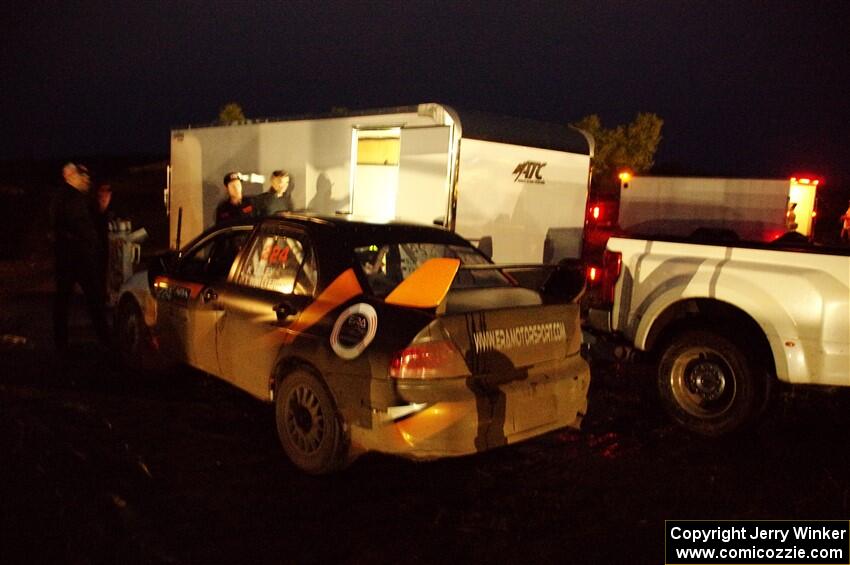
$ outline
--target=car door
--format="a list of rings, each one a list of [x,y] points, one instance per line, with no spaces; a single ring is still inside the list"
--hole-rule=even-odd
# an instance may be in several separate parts
[[[216,345],[219,322],[223,312],[218,300],[218,294],[228,275],[235,259],[251,232],[252,226],[237,226],[212,233],[198,242],[186,252],[173,270],[157,279],[155,284],[158,307],[158,331],[163,352],[198,369],[217,375],[221,374]]]
[[[287,328],[313,300],[318,274],[313,250],[306,235],[296,228],[275,222],[268,222],[259,228],[249,243],[247,251],[231,276],[231,282],[218,299],[225,314],[220,322],[221,331],[218,346],[218,353],[222,372],[239,387],[253,395],[268,399],[269,379],[273,373],[281,346],[287,339]]]

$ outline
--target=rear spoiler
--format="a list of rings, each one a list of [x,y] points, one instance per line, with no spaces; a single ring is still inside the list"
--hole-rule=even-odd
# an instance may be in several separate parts
[[[442,258],[429,259],[392,291],[385,299],[386,303],[401,306],[420,308],[435,308],[442,302],[459,270],[471,271],[480,270],[499,270],[514,281],[519,286],[540,292],[545,304],[572,303],[579,299],[585,288],[585,265],[578,259],[565,259],[555,265],[531,264],[489,264],[460,266],[460,259]]]
[[[530,264],[526,263],[508,264],[477,265],[463,266],[463,270],[487,270],[498,269],[522,287],[537,291],[542,295],[545,303],[573,303],[579,300],[585,289],[586,281],[586,270],[583,261],[576,259],[562,259],[558,264]]]

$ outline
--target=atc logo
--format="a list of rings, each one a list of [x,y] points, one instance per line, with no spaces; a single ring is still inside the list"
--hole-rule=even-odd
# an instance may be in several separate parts
[[[515,182],[541,184],[546,184],[541,174],[541,169],[546,166],[546,163],[527,161],[517,165],[512,173],[515,175]]]

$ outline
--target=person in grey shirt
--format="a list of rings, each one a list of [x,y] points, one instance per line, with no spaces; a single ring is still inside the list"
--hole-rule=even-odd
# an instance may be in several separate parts
[[[289,211],[293,210],[292,194],[292,185],[290,176],[288,172],[284,170],[277,170],[272,172],[271,181],[271,185],[268,191],[255,197],[254,201],[258,216],[265,216],[272,215],[279,211]]]

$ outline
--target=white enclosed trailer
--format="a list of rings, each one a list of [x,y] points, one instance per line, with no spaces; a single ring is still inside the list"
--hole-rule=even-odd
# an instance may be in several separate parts
[[[764,179],[635,176],[621,175],[621,188],[619,208],[619,227],[629,233],[688,237],[698,228],[720,229],[734,231],[740,239],[750,241],[770,241],[790,231],[795,231],[807,237],[812,236],[818,180],[806,178]]]
[[[398,220],[427,224],[439,223],[488,249],[496,262],[551,262],[580,256],[593,141],[583,133],[570,127],[458,111],[443,105],[430,103],[413,106],[324,116],[248,122],[224,126],[186,127],[171,131],[171,162],[166,202],[170,217],[170,243],[173,247],[194,237],[212,224],[216,205],[226,196],[221,180],[228,171],[238,171],[259,182],[242,182],[247,197],[268,189],[261,182],[275,169],[285,169],[291,174],[294,208],[324,214],[348,214],[374,221]]]

